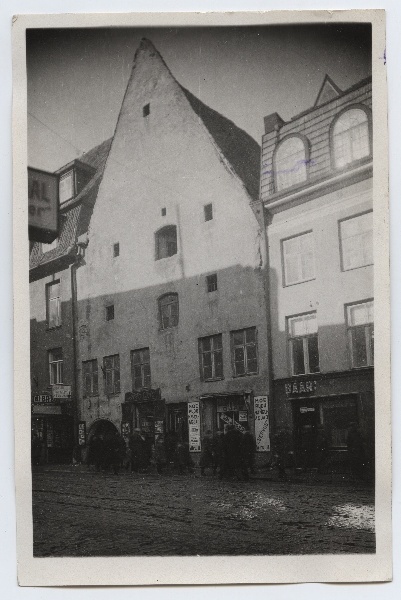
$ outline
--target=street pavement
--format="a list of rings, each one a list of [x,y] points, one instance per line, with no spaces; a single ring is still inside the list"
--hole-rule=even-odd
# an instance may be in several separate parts
[[[122,472],[118,475],[90,470],[85,465],[34,467],[33,481],[34,556],[121,556],[307,554],[336,553],[375,553],[374,514],[374,490],[372,486],[330,483],[312,483],[306,480],[284,482],[270,481],[259,475],[249,481],[221,481],[212,476],[165,474],[152,473],[141,475]]]

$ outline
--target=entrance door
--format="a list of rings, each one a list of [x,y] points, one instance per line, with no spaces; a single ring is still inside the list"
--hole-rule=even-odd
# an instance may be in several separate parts
[[[316,449],[317,427],[319,423],[319,412],[317,404],[308,403],[307,405],[299,406],[295,407],[295,412],[296,436],[298,461],[300,465],[305,468],[311,468],[315,467],[316,457]]]

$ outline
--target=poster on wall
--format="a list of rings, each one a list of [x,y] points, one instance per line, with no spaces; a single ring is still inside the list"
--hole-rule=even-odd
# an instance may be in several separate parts
[[[254,396],[254,407],[255,429],[256,446],[257,452],[266,452],[270,451],[270,434],[269,425],[268,402],[268,396]]]
[[[188,402],[188,421],[189,443],[189,452],[201,452],[200,427],[200,403],[197,401],[193,402]]]

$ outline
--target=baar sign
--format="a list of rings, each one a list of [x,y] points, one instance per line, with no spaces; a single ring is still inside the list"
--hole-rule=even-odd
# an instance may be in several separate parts
[[[48,243],[53,241],[57,238],[59,231],[59,177],[55,174],[28,167],[28,222],[29,240],[34,241]]]

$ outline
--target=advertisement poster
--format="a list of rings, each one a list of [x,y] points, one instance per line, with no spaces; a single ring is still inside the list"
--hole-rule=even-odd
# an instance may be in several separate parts
[[[257,452],[266,452],[270,451],[270,435],[269,426],[268,403],[268,396],[254,396],[255,433]]]
[[[193,402],[188,402],[188,420],[189,442],[189,452],[201,452],[200,427],[200,406],[198,401]]]

